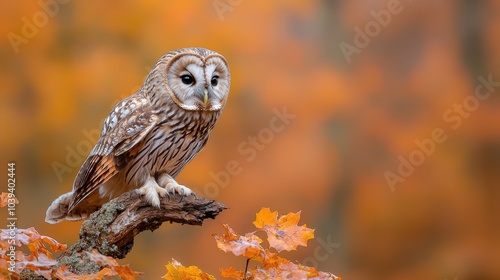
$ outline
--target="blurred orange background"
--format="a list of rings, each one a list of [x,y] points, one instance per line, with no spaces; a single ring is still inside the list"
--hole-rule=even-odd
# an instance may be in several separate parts
[[[158,231],[139,234],[129,256],[120,262],[145,273],[144,279],[156,279],[166,273],[164,265],[173,258],[186,265],[195,265],[217,277],[219,267],[244,268],[244,260],[219,251],[210,233],[222,233],[221,223],[229,223],[239,234],[255,230],[251,223],[262,206],[284,213],[302,211],[301,222],[316,230],[314,241],[284,256],[349,279],[500,279],[500,41],[500,1],[402,1],[393,0],[319,1],[247,1],[243,0],[183,1],[92,1],[46,0],[5,2],[0,12],[1,41],[0,96],[2,182],[7,182],[7,161],[17,162],[18,228],[34,227],[40,232],[70,245],[77,240],[80,222],[63,222],[54,226],[44,223],[45,212],[51,201],[71,188],[76,172],[95,142],[105,117],[119,100],[135,92],[157,59],[169,50],[196,45],[215,50],[228,58],[232,79],[230,99],[204,150],[183,171],[177,181],[225,204],[231,208],[201,227],[164,224]],[[294,116],[283,120],[283,129],[273,129],[271,122],[278,112]],[[241,169],[237,175],[225,176],[228,162],[236,161]],[[433,139],[436,130],[441,133],[440,142]],[[6,212],[1,211],[0,221],[6,221]]]

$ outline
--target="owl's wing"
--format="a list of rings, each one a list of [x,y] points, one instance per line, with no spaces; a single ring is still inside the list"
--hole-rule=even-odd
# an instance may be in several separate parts
[[[78,173],[73,186],[73,199],[68,208],[68,212],[102,184],[107,181],[126,166],[128,162],[138,151],[140,147],[137,145],[151,130],[158,122],[159,118],[156,110],[151,107],[151,104],[147,98],[137,95],[133,95],[117,104],[112,112],[105,120],[100,138],[88,157],[83,164]]]

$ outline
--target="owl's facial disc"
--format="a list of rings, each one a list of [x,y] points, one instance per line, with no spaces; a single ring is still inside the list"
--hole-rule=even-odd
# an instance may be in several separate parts
[[[168,87],[169,87],[172,99],[181,107],[186,110],[218,111],[222,109],[226,102],[229,89],[229,74],[226,62],[219,54],[212,54],[206,57],[202,57],[197,54],[182,54],[177,57],[173,57],[167,68]]]

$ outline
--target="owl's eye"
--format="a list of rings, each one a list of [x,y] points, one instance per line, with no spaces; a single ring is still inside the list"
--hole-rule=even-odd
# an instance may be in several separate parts
[[[195,81],[193,77],[190,75],[186,74],[181,76],[181,81],[182,79],[183,84],[188,85],[190,85],[194,83]]]
[[[217,86],[218,82],[219,76],[216,75],[212,77],[211,80],[211,85],[213,86]]]

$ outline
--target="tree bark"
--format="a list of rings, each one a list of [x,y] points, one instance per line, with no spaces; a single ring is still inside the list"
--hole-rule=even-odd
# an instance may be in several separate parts
[[[227,208],[223,203],[194,196],[183,197],[178,195],[173,195],[163,198],[160,208],[149,205],[136,191],[129,191],[103,205],[101,209],[91,214],[89,218],[82,223],[79,240],[60,255],[58,259],[61,265],[68,265],[72,271],[83,273],[94,273],[98,268],[82,260],[85,252],[97,249],[101,254],[115,258],[123,258],[129,253],[133,246],[134,237],[141,232],[147,230],[153,231],[166,221],[184,224],[201,225],[205,219],[210,218],[214,219],[218,214]]]

